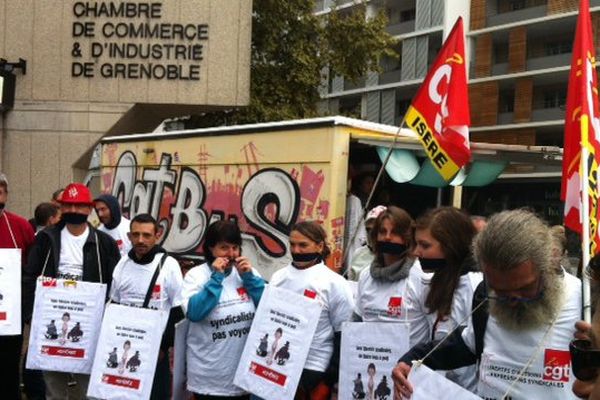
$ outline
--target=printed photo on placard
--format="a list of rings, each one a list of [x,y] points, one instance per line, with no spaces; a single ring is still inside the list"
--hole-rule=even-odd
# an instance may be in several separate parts
[[[264,293],[256,313],[234,380],[235,384],[267,400],[271,400],[293,397],[305,362],[321,311],[321,307],[315,299],[301,296],[283,289],[269,286]]]
[[[355,323],[344,323],[342,330],[339,391],[339,399],[391,400],[393,396],[393,383],[391,373],[399,357],[408,350],[408,343],[409,327],[404,323],[370,322],[364,323],[359,322]]]
[[[37,285],[29,347],[27,367],[45,370],[80,373],[86,373],[90,372],[101,321],[106,289],[106,285],[96,283],[67,281],[51,279],[39,280]]]
[[[88,396],[96,398],[109,399],[121,398],[134,399],[145,399],[149,398],[164,326],[163,319],[165,312],[156,310],[137,308],[113,304],[109,304],[105,312],[91,375]]]
[[[17,335],[21,333],[21,249],[0,249],[0,336],[5,335]]]

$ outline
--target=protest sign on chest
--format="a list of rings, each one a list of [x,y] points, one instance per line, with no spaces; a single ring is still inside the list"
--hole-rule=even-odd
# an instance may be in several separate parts
[[[21,249],[0,249],[0,336],[9,335],[17,335],[21,334]]]
[[[304,366],[321,311],[321,307],[317,300],[291,292],[287,290],[267,285],[260,302],[236,372],[234,383],[238,386],[261,397],[266,400],[275,400],[293,398]]]
[[[465,389],[453,382],[449,380],[442,375],[421,364],[414,363],[408,378],[414,390],[410,400],[438,400],[443,399],[480,400],[480,397]]]
[[[393,399],[393,383],[391,373],[399,357],[407,351],[409,346],[409,325],[404,323],[364,322],[346,322],[342,328],[342,335],[340,361],[339,399]]]
[[[39,278],[36,284],[35,298],[27,362],[26,368],[87,374],[91,370],[106,294],[106,284],[46,278]]]
[[[149,399],[162,337],[165,325],[164,311],[132,307],[114,304],[109,304],[106,308],[95,356],[87,396],[104,399]]]

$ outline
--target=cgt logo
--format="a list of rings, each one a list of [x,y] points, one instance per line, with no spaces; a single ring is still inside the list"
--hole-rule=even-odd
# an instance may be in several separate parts
[[[543,381],[568,382],[570,375],[570,364],[571,360],[569,351],[565,351],[549,349],[545,349],[544,362]]]
[[[391,316],[400,316],[401,314],[402,297],[391,297],[389,298],[388,307],[388,315]]]

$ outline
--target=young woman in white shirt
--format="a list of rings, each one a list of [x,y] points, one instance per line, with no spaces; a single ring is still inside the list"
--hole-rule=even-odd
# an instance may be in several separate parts
[[[472,257],[471,244],[476,232],[474,225],[467,214],[454,207],[440,207],[427,212],[416,220],[414,255],[418,257],[422,272],[415,270],[408,280],[405,297],[410,326],[410,347],[424,341],[441,340],[460,324],[466,325],[466,319],[471,311],[474,290],[483,278]],[[471,366],[457,370],[448,371],[445,376],[470,390],[475,390],[476,382],[476,372]]]
[[[203,246],[206,263],[190,270],[185,277],[182,290],[183,306],[187,317],[191,322],[188,332],[186,355],[188,374],[187,388],[194,394],[196,400],[226,399],[231,400],[246,400],[250,397],[244,390],[235,386],[233,380],[258,302],[264,288],[264,281],[253,269],[246,257],[241,256],[241,233],[237,225],[230,221],[217,221],[208,227]],[[233,331],[242,333],[232,335]]]
[[[290,265],[276,272],[272,277],[270,284],[300,294],[318,301],[322,308],[315,334],[313,338],[295,398],[297,400],[328,400],[333,386],[337,381],[339,362],[339,350],[342,323],[349,320],[352,314],[353,302],[351,290],[346,280],[340,275],[328,268],[324,263],[330,253],[324,229],[316,222],[305,221],[295,224],[289,236],[291,256],[293,260]]]
[[[403,301],[407,279],[410,271],[416,261],[416,257],[412,254],[414,243],[413,231],[414,227],[414,221],[406,211],[398,207],[390,206],[378,215],[370,234],[373,245],[375,256],[370,266],[362,271],[359,279],[356,300],[356,306],[353,317],[353,321],[376,322],[399,322],[407,320],[406,307]]]

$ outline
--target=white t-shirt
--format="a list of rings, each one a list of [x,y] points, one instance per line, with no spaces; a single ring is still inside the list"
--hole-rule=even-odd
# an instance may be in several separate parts
[[[430,287],[432,273],[425,273],[421,268],[417,269],[413,268],[407,282],[405,298],[410,329],[410,347],[425,341],[441,340],[453,331],[459,324],[466,325],[466,321],[471,312],[473,295],[476,288],[483,279],[482,272],[470,272],[461,276],[455,290],[450,315],[443,320],[438,320],[436,313],[430,313],[425,303]],[[468,390],[475,391],[477,381],[475,365],[443,372],[447,378]]]
[[[159,263],[164,253],[155,254],[153,261],[147,264],[139,264],[127,256],[122,258],[114,268],[110,296],[112,300],[121,304],[137,307],[142,307],[152,278]],[[172,257],[167,257],[156,280],[148,307],[161,310],[169,310],[173,307],[180,306],[183,302],[181,291],[183,283],[183,279],[179,263]]]
[[[402,322],[407,320],[406,304],[404,300],[407,278],[394,282],[383,281],[373,279],[370,272],[370,268],[365,268],[360,275],[357,292],[355,313],[361,317],[364,322]],[[418,264],[418,260],[412,265]]]
[[[346,209],[344,239],[344,243],[346,256],[345,265],[352,265],[352,259],[355,251],[366,242],[367,235],[363,220],[363,208],[360,200],[355,194],[348,194],[346,202]],[[351,240],[356,231],[356,235],[353,241]]]
[[[89,227],[86,226],[85,230],[81,235],[75,236],[69,232],[66,226],[61,230],[61,241],[59,261],[58,272],[57,277],[60,278],[76,280],[81,280],[83,275],[83,248],[90,232]]]
[[[493,316],[489,316],[484,337],[484,346],[479,371],[479,380],[477,388],[477,394],[487,399],[500,399],[516,378],[524,365],[528,362],[540,343],[543,343],[535,356],[534,360],[521,379],[511,390],[507,398],[518,399],[531,399],[558,400],[576,398],[571,389],[575,379],[571,371],[571,360],[569,350],[569,345],[575,331],[574,324],[582,315],[581,280],[565,272],[565,299],[559,315],[545,340],[543,339],[551,324],[547,324],[541,328],[517,332],[503,328]],[[475,335],[471,320],[467,327],[462,333],[462,337],[468,347],[475,353]]]
[[[302,270],[290,265],[274,273],[269,284],[318,300],[323,309],[321,313],[304,368],[311,370],[324,372],[329,365],[333,350],[334,332],[340,332],[342,323],[350,320],[354,306],[354,302],[350,288],[346,280],[323,264],[321,263]]]
[[[230,274],[225,277],[222,283],[223,288],[217,305],[206,318],[198,322],[190,322],[188,331],[186,357],[188,374],[187,379],[187,389],[193,393],[206,394],[217,396],[241,396],[247,392],[233,384],[233,380],[252,322],[256,310],[252,300],[243,286],[243,281],[234,267]],[[182,296],[184,301],[183,307],[187,314],[187,307],[190,297],[201,291],[209,280],[212,272],[207,263],[193,268],[186,274],[183,285]],[[259,274],[253,269],[254,275]]]
[[[97,229],[106,233],[114,239],[118,245],[119,251],[122,257],[127,255],[129,251],[132,247],[132,245],[127,235],[130,230],[130,220],[122,217],[120,222],[118,226],[112,229],[106,228],[102,223]]]

